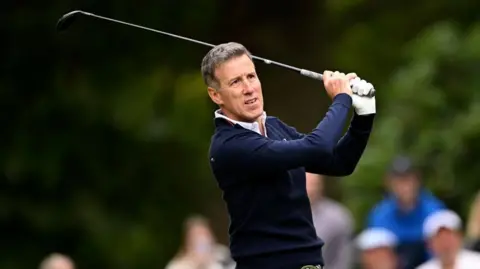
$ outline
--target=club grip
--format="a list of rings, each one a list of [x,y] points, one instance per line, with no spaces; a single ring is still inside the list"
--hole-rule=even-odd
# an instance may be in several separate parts
[[[301,69],[300,72],[300,74],[317,80],[323,80],[323,76],[322,74],[311,71],[305,69]]]
[[[319,73],[304,69],[301,69],[300,72],[300,74],[314,79],[322,81],[323,79],[323,75]],[[374,97],[375,95],[375,89],[372,89],[370,93],[366,96],[370,97]]]

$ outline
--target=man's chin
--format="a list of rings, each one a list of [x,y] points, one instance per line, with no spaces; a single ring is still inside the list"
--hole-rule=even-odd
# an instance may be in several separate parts
[[[262,118],[263,112],[263,108],[262,110],[256,111],[254,112],[256,113],[250,113],[252,114],[248,115],[250,120],[253,122],[253,121],[257,121],[261,116]]]
[[[263,108],[261,109],[257,109],[250,111],[246,111],[242,114],[241,119],[241,121],[248,122],[254,122],[258,120],[263,114]]]

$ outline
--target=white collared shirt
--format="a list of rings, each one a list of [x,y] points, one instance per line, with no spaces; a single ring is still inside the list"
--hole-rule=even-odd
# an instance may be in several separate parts
[[[462,249],[458,254],[455,262],[454,269],[476,269],[480,268],[480,253],[475,252],[468,250]],[[442,269],[442,265],[438,259],[435,258],[431,260],[426,262],[418,267],[416,268],[419,269]]]
[[[215,118],[223,118],[235,124],[238,124],[244,128],[255,132],[261,135],[261,132],[260,127],[258,122],[251,122],[253,123],[247,122],[243,122],[234,120],[229,118],[222,114],[221,110],[219,109],[215,111]],[[264,113],[263,111],[262,120],[261,120],[265,133],[266,138],[267,136],[267,132],[265,124],[267,116],[265,111]]]

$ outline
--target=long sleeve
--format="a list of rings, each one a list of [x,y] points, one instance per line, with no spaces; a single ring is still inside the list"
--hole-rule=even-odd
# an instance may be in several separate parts
[[[333,147],[331,154],[327,156],[330,160],[321,159],[316,162],[311,163],[305,167],[307,172],[326,175],[329,176],[344,176],[353,173],[366,147],[372,130],[375,114],[364,115],[360,116],[355,113],[346,134]],[[292,134],[298,139],[302,139],[307,135],[298,132],[294,127],[287,126]],[[330,164],[327,166],[323,165],[326,163]]]
[[[331,171],[337,174],[348,174],[351,170],[349,165],[357,160],[357,156],[347,156],[347,147],[355,146],[354,152],[358,152],[362,145],[355,145],[358,137],[364,137],[357,127],[352,129],[354,134],[344,138],[339,147],[337,144],[342,134],[352,103],[351,97],[346,94],[339,94],[334,98],[333,102],[325,116],[311,133],[294,140],[286,141],[273,140],[247,130],[237,132],[226,140],[215,154],[216,165],[227,164],[232,170],[259,173],[267,173],[275,171],[284,171],[300,167],[313,167],[317,171]],[[332,165],[337,168],[331,170]],[[345,162],[339,159],[344,158]]]
[[[374,114],[361,116],[354,114],[351,124],[348,130],[335,147],[332,154],[331,166],[327,167],[320,165],[310,165],[306,167],[306,171],[312,173],[334,176],[344,176],[353,173],[365,149],[369,139],[373,124]]]

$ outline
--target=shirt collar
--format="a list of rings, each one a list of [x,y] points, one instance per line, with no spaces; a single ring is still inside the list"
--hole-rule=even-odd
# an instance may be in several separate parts
[[[233,124],[237,124],[244,128],[255,132],[261,135],[260,127],[258,123],[259,122],[255,122],[249,123],[251,122],[246,122],[238,121],[231,119],[223,114],[220,109],[219,109],[215,111],[215,118],[222,118],[227,120],[233,123]],[[261,116],[263,128],[265,132],[265,136],[267,136],[267,132],[265,124],[267,116],[266,112],[263,112],[262,116]]]

